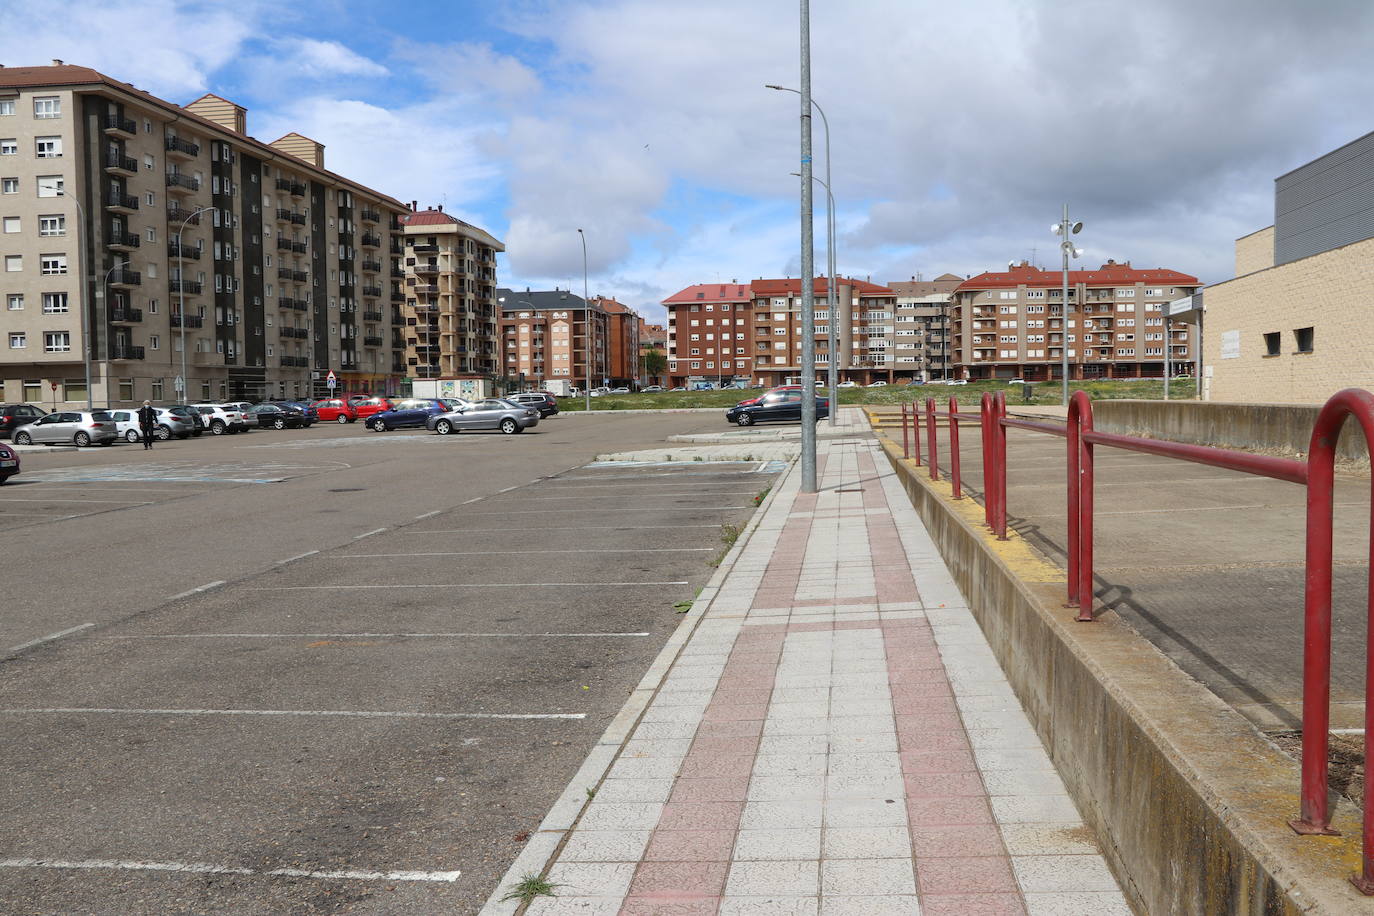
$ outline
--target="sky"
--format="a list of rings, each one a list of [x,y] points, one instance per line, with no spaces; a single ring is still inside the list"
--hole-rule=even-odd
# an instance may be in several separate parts
[[[793,0],[413,0],[403,5],[323,0],[0,0],[0,21],[26,25],[0,30],[0,62],[13,67],[64,58],[183,104],[210,90],[247,107],[249,133],[268,142],[294,129],[326,145],[326,166],[400,200],[438,206],[504,240],[497,275],[501,286],[582,290],[584,228],[590,293],[614,297],[656,321],[664,298],[691,284],[800,275],[800,98],[765,85],[800,86],[799,4]],[[1061,254],[1050,228],[1065,206],[1083,223],[1076,266],[1094,267],[1108,259],[1185,271],[1213,283],[1233,276],[1233,239],[1273,223],[1273,178],[1374,129],[1368,106],[1374,79],[1367,55],[1374,8],[1367,0],[959,0],[814,0],[811,5],[812,92],[830,121],[839,273],[880,282],[1003,269],[1011,259],[1058,269]],[[817,269],[826,264],[825,191],[816,188]],[[825,135],[818,117],[814,131],[816,175],[825,177]]]

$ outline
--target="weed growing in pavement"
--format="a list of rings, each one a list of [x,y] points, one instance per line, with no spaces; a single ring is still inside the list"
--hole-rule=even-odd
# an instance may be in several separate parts
[[[738,539],[742,530],[739,526],[731,524],[722,525],[722,530],[721,539],[724,545],[720,553],[710,563],[711,566],[718,567]]]
[[[511,892],[503,897],[501,901],[518,900],[527,905],[539,896],[557,897],[553,892],[556,887],[560,886],[549,881],[541,875],[535,874],[527,874],[521,881],[515,884]]]
[[[772,487],[766,487],[757,494],[756,495],[753,500],[753,504],[757,507],[762,503],[769,493]]]
[[[597,791],[596,787],[586,787],[585,792],[588,800],[594,799]]]
[[[696,455],[693,459],[694,462],[704,462],[705,460],[704,456]]]
[[[694,602],[690,600],[677,601],[673,606],[674,610],[678,613],[685,614],[690,610]]]

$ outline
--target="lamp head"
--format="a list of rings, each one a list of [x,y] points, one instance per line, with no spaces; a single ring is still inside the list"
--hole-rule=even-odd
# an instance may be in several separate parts
[[[773,90],[783,91],[787,91],[785,87],[779,85],[773,84],[766,84],[765,88]]]
[[[1074,235],[1082,231],[1083,225],[1084,224],[1080,221],[1073,223],[1071,231]]]
[[[1051,230],[1053,234],[1059,235],[1063,235],[1063,228],[1061,223],[1051,224]]]

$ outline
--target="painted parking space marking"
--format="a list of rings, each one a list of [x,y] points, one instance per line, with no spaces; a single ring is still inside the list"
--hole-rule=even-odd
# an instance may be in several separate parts
[[[461,876],[461,871],[375,871],[353,870],[312,870],[288,868],[260,869],[204,863],[131,860],[75,860],[28,858],[0,858],[0,868],[30,869],[149,871],[194,874],[279,877],[373,881],[455,882]]]
[[[415,516],[415,520],[422,520],[440,514],[442,510],[434,510]]]
[[[158,716],[201,716],[316,717],[465,720],[478,719],[523,720],[580,720],[585,718],[586,713],[496,713],[420,712],[373,710],[292,710],[258,709],[62,707],[0,709],[0,715],[135,715]]]
[[[560,530],[578,531],[589,530],[669,530],[692,529],[720,529],[721,525],[694,524],[692,525],[659,525],[641,526],[627,525],[605,526],[540,526],[537,530],[541,531]],[[471,535],[473,529],[444,529],[408,530],[397,532],[403,535],[425,535],[449,533]],[[501,531],[515,531],[528,532],[535,529],[520,527],[483,527],[482,532]]]
[[[438,583],[416,584],[379,584],[292,586],[256,586],[247,589],[251,591],[311,590],[360,590],[407,589],[486,588],[520,588],[619,587],[677,586],[690,584],[685,580],[669,581],[615,582],[560,582],[538,583]]]
[[[225,580],[216,580],[188,590],[170,597],[166,600],[173,601],[210,591],[225,585]]]
[[[638,638],[651,636],[650,632],[594,632],[590,633],[532,632],[443,632],[433,633],[411,632],[382,633],[377,632],[356,633],[209,633],[187,634],[113,635],[102,638],[113,640],[175,639],[346,639],[379,638],[398,639],[517,638]]]
[[[522,547],[519,553],[528,554],[635,553],[648,552],[715,552],[717,548],[589,548],[570,549],[528,548]],[[392,558],[458,556],[509,556],[510,550],[493,550],[491,551],[452,551],[362,554],[345,554],[325,559],[347,560],[361,558]]]
[[[320,553],[320,550],[310,550],[282,560],[278,561],[276,565],[284,565],[292,563]]]
[[[386,532],[388,530],[386,527],[382,527],[354,536],[353,540],[360,540],[378,534]]]
[[[748,505],[733,505],[731,506],[686,506],[616,507],[608,507],[598,510],[599,515],[610,512],[680,512],[715,511],[754,508]],[[584,512],[588,510],[577,508],[567,508],[565,509],[516,510],[498,510],[479,514],[486,515],[537,514],[543,515],[554,512]]]
[[[9,503],[14,502],[27,503],[31,502],[38,503],[72,502],[79,503],[99,503],[148,505],[153,504],[147,501],[110,499],[49,497],[43,498],[5,497],[0,499],[0,503]]]
[[[62,630],[9,648],[3,651],[8,655],[16,654],[41,645],[56,641],[65,637],[95,626],[95,623],[86,623]]]

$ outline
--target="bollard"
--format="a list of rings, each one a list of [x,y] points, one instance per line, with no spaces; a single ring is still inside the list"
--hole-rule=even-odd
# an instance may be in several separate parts
[[[952,498],[957,500],[963,498],[961,489],[959,441],[959,425],[958,402],[956,397],[951,397],[949,403],[949,434],[951,449],[951,470]]]
[[[905,403],[901,405],[901,419],[903,446],[903,459],[910,459],[909,431],[907,424],[907,406]]]
[[[935,403],[933,398],[926,398],[926,429],[928,441],[928,455],[929,473],[932,480],[939,480],[938,461],[938,447],[936,431]]]

